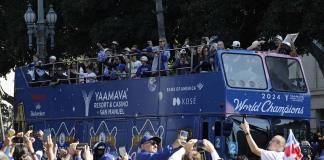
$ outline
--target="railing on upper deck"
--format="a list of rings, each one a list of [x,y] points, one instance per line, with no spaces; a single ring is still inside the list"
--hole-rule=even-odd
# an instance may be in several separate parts
[[[107,58],[108,63],[101,62],[96,58],[89,58],[77,60],[73,60],[66,62],[62,62],[43,64],[31,66],[26,66],[19,68],[23,70],[25,80],[28,82],[29,86],[44,86],[56,84],[66,83],[70,84],[85,83],[86,79],[82,75],[80,72],[81,67],[86,74],[85,64],[97,66],[91,70],[96,73],[96,75],[88,79],[92,82],[97,81],[114,80],[135,79],[146,78],[136,76],[136,72],[132,71],[132,56],[146,56],[152,59],[150,64],[152,68],[152,65],[155,58],[154,54],[158,54],[158,63],[156,70],[152,71],[152,70],[145,72],[149,73],[150,77],[170,76],[175,75],[180,75],[203,72],[213,71],[218,70],[215,61],[215,56],[216,50],[212,51],[212,53],[208,47],[208,55],[203,57],[203,59],[199,59],[199,53],[197,53],[198,47],[204,48],[203,45],[194,46],[171,49],[164,50],[160,50],[149,52],[143,51],[140,53],[110,55],[108,55]],[[173,57],[174,60],[172,64],[170,64],[171,54],[170,52],[170,58],[166,61],[168,66],[167,69],[161,69],[163,61],[161,62],[163,51],[174,52]],[[175,67],[174,64],[177,60],[181,62],[181,58],[185,58],[184,62],[186,62],[184,66],[179,67]],[[106,75],[104,72],[107,66],[116,64],[115,70],[109,70],[109,75]],[[207,71],[201,70],[202,65],[202,61],[206,64],[210,66],[210,70]],[[126,63],[114,63],[115,58],[122,58]],[[118,70],[119,64],[124,64],[125,69]],[[39,77],[36,75],[38,71],[43,75]],[[64,75],[64,77],[55,77],[55,74],[62,76]],[[186,50],[186,53],[181,53],[180,50]],[[76,75],[71,78],[71,73]],[[135,60],[138,61],[138,58]]]

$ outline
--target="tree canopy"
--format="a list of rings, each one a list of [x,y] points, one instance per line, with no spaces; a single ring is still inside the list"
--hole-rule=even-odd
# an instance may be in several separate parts
[[[176,39],[181,42],[186,38],[190,38],[194,42],[198,42],[202,36],[207,36],[218,35],[228,46],[234,40],[240,40],[243,47],[250,45],[252,41],[261,36],[271,37],[280,34],[283,36],[288,33],[300,32],[300,36],[297,40],[296,45],[303,50],[307,50],[312,40],[314,39],[324,42],[324,13],[321,8],[324,8],[324,1],[320,0],[265,0],[261,1],[249,0],[164,0],[164,12],[167,41],[172,42]],[[116,40],[123,46],[129,46],[135,44],[143,46],[147,40],[152,40],[156,43],[158,38],[155,5],[155,1],[151,0],[63,0],[45,0],[44,5],[47,14],[49,4],[53,4],[58,17],[55,30],[55,46],[54,50],[48,49],[48,55],[67,56],[74,56],[82,54],[94,55],[97,51],[96,42],[101,42],[109,45],[111,41]],[[31,56],[36,53],[36,46],[33,50],[28,50],[27,31],[23,16],[26,11],[28,3],[31,3],[35,12],[37,11],[37,0],[23,1],[12,1],[0,0],[0,73],[5,74],[12,68],[17,65],[22,65],[31,60]]]

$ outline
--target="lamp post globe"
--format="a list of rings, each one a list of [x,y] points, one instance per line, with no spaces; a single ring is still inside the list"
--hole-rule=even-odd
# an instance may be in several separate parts
[[[28,4],[28,8],[25,14],[24,15],[25,23],[26,21],[27,25],[29,24],[33,24],[35,22],[36,16],[34,12],[31,7],[33,6],[30,4]]]
[[[26,12],[24,15],[24,19],[26,23],[27,26],[28,42],[29,49],[32,49],[33,43],[33,36],[35,36],[36,40],[37,50],[36,54],[41,60],[41,61],[45,62],[47,55],[46,47],[48,37],[49,39],[50,37],[50,45],[52,50],[54,47],[54,39],[55,31],[54,31],[56,20],[57,22],[57,15],[54,10],[52,5],[48,6],[50,7],[48,12],[46,16],[46,21],[44,18],[44,7],[43,9],[44,0],[38,0],[37,17],[37,23],[35,23],[36,17],[36,15],[32,9],[32,5],[28,3],[28,7]]]
[[[46,20],[49,25],[54,25],[56,23],[57,19],[57,15],[54,10],[53,7],[53,5],[48,6],[50,7],[50,8],[46,16]]]

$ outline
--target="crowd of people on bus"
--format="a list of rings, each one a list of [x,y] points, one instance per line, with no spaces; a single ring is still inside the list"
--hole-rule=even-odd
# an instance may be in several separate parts
[[[220,160],[222,159],[212,143],[207,139],[199,140],[183,136],[180,130],[172,144],[162,145],[162,140],[160,137],[149,134],[144,134],[141,139],[139,139],[137,146],[138,148],[135,155],[127,151],[125,147],[113,148],[104,142],[98,142],[90,147],[87,143],[79,143],[78,140],[74,140],[66,147],[59,147],[56,143],[56,138],[51,136],[50,132],[46,134],[46,129],[44,132],[40,130],[36,132],[30,130],[25,133],[21,132],[17,133],[11,128],[7,133],[4,141],[0,143],[0,160],[42,160],[46,159],[51,160],[104,160],[129,160],[133,159],[140,160],[200,160],[205,159],[206,156],[210,156],[212,160]],[[251,152],[262,160],[283,160],[289,151],[285,138],[280,135],[275,135],[269,142],[267,148],[262,148],[257,145],[254,139],[255,137],[251,133],[249,123],[244,119],[240,126],[245,135],[245,138],[247,146]],[[300,150],[294,150],[293,153],[299,155],[298,160],[308,160],[315,159],[315,155],[318,160],[322,160],[324,156],[323,147],[323,143],[317,141],[324,141],[324,138],[319,133],[314,136],[315,141],[310,143],[306,141],[301,141],[300,145]],[[240,154],[235,157],[235,159],[242,160],[248,160],[249,158],[245,155]]]
[[[97,43],[99,50],[97,54],[97,58],[89,58],[87,55],[78,60],[67,61],[62,58],[57,59],[54,55],[50,56],[48,62],[41,62],[35,54],[32,61],[27,68],[27,77],[29,81],[36,86],[43,85],[82,83],[92,83],[101,80],[119,80],[132,78],[133,79],[148,77],[173,75],[171,74],[181,75],[191,73],[198,73],[218,71],[216,51],[226,49],[242,49],[239,41],[233,41],[231,48],[226,48],[223,41],[207,37],[203,37],[199,46],[190,46],[189,39],[186,39],[183,45],[176,43],[173,45],[167,44],[166,38],[160,38],[157,46],[154,46],[152,41],[148,40],[145,49],[140,50],[136,44],[129,48],[127,47],[121,50],[117,41],[113,41],[110,48],[105,48],[99,43]],[[256,39],[247,49],[258,51],[264,50],[293,56],[297,55],[295,46],[294,45],[284,41],[280,35],[278,35],[267,41],[263,38]]]

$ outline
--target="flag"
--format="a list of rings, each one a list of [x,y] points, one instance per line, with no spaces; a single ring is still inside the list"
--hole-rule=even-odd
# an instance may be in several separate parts
[[[302,160],[300,159],[304,156],[301,154],[301,150],[299,144],[299,143],[296,139],[291,129],[289,131],[289,135],[286,143],[284,153],[285,153],[284,156],[284,160]]]

